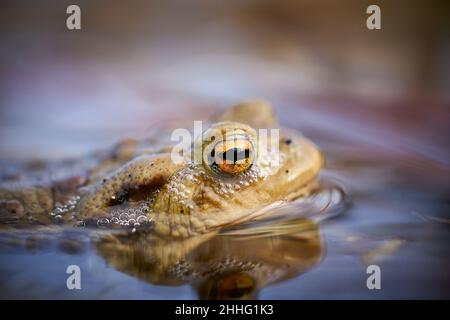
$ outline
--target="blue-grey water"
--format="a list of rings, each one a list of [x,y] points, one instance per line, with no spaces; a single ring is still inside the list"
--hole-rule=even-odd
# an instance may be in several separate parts
[[[265,299],[424,298],[449,298],[449,243],[448,158],[442,157],[438,143],[403,137],[398,126],[390,131],[388,126],[362,125],[353,118],[332,116],[326,109],[310,111],[302,106],[303,117],[297,123],[289,115],[293,108],[287,103],[285,108],[278,108],[282,121],[288,126],[302,128],[306,135],[322,147],[328,163],[321,175],[325,194],[333,188],[325,183],[331,182],[345,190],[346,197],[327,207],[328,199],[310,199],[316,207],[292,206],[287,209],[287,220],[298,214],[310,217],[307,224],[288,222],[289,228],[279,220],[261,225],[256,240],[249,236],[256,226],[248,226],[236,234],[232,232],[202,241],[191,247],[185,244],[162,244],[157,241],[121,236],[120,245],[101,242],[109,234],[103,230],[60,228],[56,226],[40,230],[17,230],[15,235],[2,231],[0,255],[1,298],[97,299],[186,299],[228,297],[248,297]],[[170,268],[162,263],[172,252],[178,252],[184,261],[190,262],[190,272],[180,277],[159,269]],[[81,290],[68,290],[66,286],[66,267],[77,264],[81,269]],[[381,290],[369,290],[366,285],[368,266],[376,264],[381,268]],[[227,291],[230,283],[244,283],[242,291]],[[321,217],[321,211],[336,210],[329,216]],[[217,262],[226,264],[218,271],[213,271]],[[223,261],[230,257],[235,261],[228,265]]]

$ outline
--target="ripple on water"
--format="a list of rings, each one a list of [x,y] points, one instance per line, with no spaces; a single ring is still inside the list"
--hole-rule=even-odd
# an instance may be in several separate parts
[[[340,183],[331,179],[325,179],[320,181],[318,186],[308,197],[301,197],[288,202],[278,202],[263,209],[256,219],[234,226],[222,230],[222,234],[255,237],[263,237],[294,233],[306,230],[311,227],[311,222],[318,223],[322,221],[336,216],[344,212],[349,204],[349,197],[344,188]]]

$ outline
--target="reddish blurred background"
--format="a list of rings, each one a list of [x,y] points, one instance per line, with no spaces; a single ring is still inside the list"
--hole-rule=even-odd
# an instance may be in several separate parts
[[[294,112],[280,112],[289,124],[304,130],[331,128],[355,136],[362,134],[378,143],[385,143],[386,138],[444,163],[449,164],[448,150],[450,85],[450,6],[448,1],[355,1],[274,1],[270,0],[210,1],[21,1],[7,0],[2,2],[0,13],[1,33],[0,64],[1,80],[0,99],[0,158],[55,158],[77,155],[112,143],[121,136],[145,133],[154,123],[166,118],[195,114],[188,110],[227,106],[240,100],[256,97],[268,98],[280,109],[291,107]],[[69,31],[66,27],[66,6],[77,3],[82,9],[82,31]],[[366,25],[366,9],[372,3],[381,7],[382,30],[367,30]]]
[[[449,298],[450,254],[448,225],[450,216],[450,153],[448,139],[450,130],[450,1],[365,0],[327,1],[323,0],[153,1],[86,0],[68,1],[3,0],[0,12],[0,169],[9,168],[10,160],[49,159],[78,156],[99,148],[106,148],[123,136],[140,136],[169,119],[199,119],[241,100],[255,97],[268,99],[276,106],[282,124],[299,129],[322,148],[327,160],[323,176],[337,178],[352,196],[352,207],[339,218],[321,225],[326,256],[315,269],[299,277],[263,291],[261,298]],[[7,285],[0,294],[9,297],[73,297],[52,287],[56,272],[68,264],[57,255],[31,256],[26,260],[9,255],[0,264]],[[89,260],[94,266],[91,290],[81,290],[86,298],[157,297],[193,297],[192,292],[161,287],[137,287],[130,277],[123,277],[97,260]],[[367,290],[364,257],[372,252],[383,254],[383,290],[377,293]],[[66,27],[66,9],[69,4],[79,4],[82,12],[82,31],[69,31]],[[381,7],[381,30],[368,30],[366,8],[373,3]],[[383,253],[390,240],[403,245],[394,252]],[[26,283],[26,290],[16,289]]]

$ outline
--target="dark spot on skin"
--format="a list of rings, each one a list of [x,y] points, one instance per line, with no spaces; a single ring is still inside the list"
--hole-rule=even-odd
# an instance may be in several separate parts
[[[109,206],[113,206],[121,204],[126,201],[127,201],[128,197],[129,190],[123,189],[114,196],[109,200]]]
[[[285,139],[284,142],[288,145],[290,145],[292,142],[292,140],[290,139]]]
[[[289,170],[284,171],[287,173],[289,173]]]
[[[132,178],[132,174],[128,174],[128,177],[131,178]]]
[[[152,180],[147,183],[143,184],[133,184],[123,187],[121,191],[117,193],[113,198],[109,199],[108,206],[114,206],[119,205],[125,202],[137,202],[145,200],[155,196],[156,192],[161,189],[161,188],[167,181],[164,176],[155,176]]]
[[[184,213],[184,210],[182,209],[181,208],[180,213]]]

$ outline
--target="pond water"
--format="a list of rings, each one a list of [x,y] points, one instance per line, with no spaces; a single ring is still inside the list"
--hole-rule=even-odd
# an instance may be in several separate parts
[[[357,102],[345,102],[341,107],[329,100],[297,102],[293,99],[276,101],[282,124],[299,129],[323,150],[328,162],[320,176],[321,186],[309,199],[300,199],[287,206],[272,209],[278,218],[265,220],[226,230],[222,234],[179,241],[157,239],[150,234],[132,233],[111,238],[109,230],[52,226],[34,230],[24,229],[0,233],[0,298],[101,299],[182,299],[215,298],[306,299],[450,298],[449,197],[449,159],[445,139],[435,133],[442,132],[440,117],[449,114],[447,110],[432,113],[435,117],[424,118],[421,112],[409,116],[413,121],[397,118],[394,113],[404,111],[401,106],[388,112],[357,110]],[[77,264],[81,270],[81,290],[68,290],[66,286],[66,267]],[[381,272],[381,290],[369,290],[366,285],[368,265],[379,265]],[[423,134],[430,123],[436,123],[436,130]],[[11,164],[8,158],[1,169],[7,170]],[[79,128],[80,132],[86,129],[86,123]],[[105,142],[100,136],[97,146]],[[55,137],[55,144],[61,141]]]

